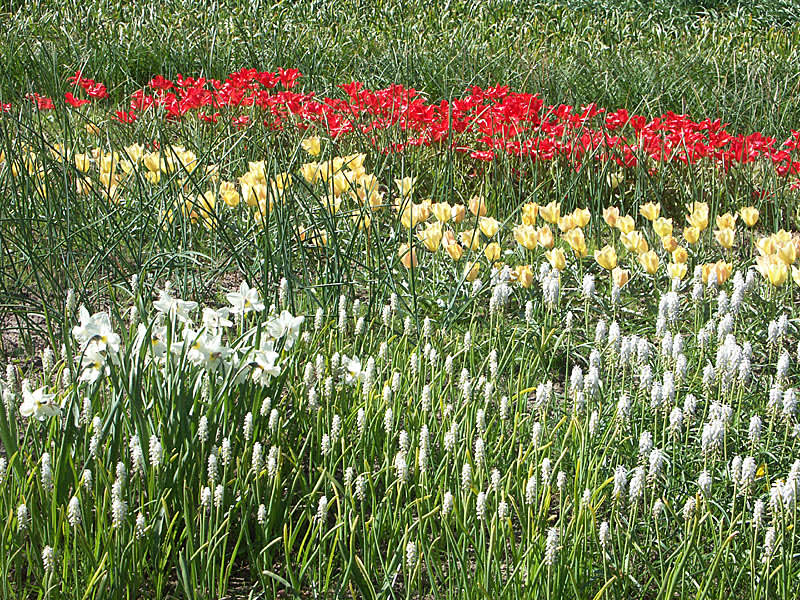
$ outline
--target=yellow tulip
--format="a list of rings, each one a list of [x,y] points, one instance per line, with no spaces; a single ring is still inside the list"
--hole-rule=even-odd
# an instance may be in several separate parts
[[[256,181],[260,181],[262,183],[266,183],[265,175],[266,173],[266,166],[265,161],[248,161],[248,174],[252,176]]]
[[[351,185],[349,192],[350,196],[361,205],[368,203],[372,209],[378,209],[382,203],[383,195],[378,191],[379,187],[378,181],[374,174],[364,174],[357,179],[355,186]]]
[[[357,214],[353,216],[353,220],[356,224],[359,230],[369,229],[371,225],[371,218],[367,215],[363,215]]]
[[[792,276],[792,278],[796,285],[800,286],[800,268],[797,267],[793,265],[791,268]]]
[[[735,230],[728,228],[722,228],[714,231],[715,238],[719,245],[726,249],[730,249],[734,243],[735,237]]]
[[[617,267],[612,270],[612,281],[619,289],[625,286],[629,280],[630,274],[628,270]]]
[[[501,246],[496,242],[491,242],[485,246],[484,250],[484,254],[490,262],[496,261],[500,257],[501,251]]]
[[[191,151],[178,147],[179,148],[173,147],[173,149],[177,155],[180,163],[186,171],[192,173],[198,164],[196,155]]]
[[[121,159],[119,162],[119,166],[122,171],[126,174],[131,174],[134,170],[134,164],[130,160],[126,159]],[[218,179],[218,177],[213,175],[209,175],[207,179],[210,183],[215,183]]]
[[[520,285],[524,288],[530,288],[533,282],[534,278],[533,273],[530,266],[521,266],[517,268],[517,280]]]
[[[476,228],[463,231],[459,234],[459,238],[462,244],[466,247],[473,251],[475,251],[479,248],[480,244],[480,239],[479,230]]]
[[[335,173],[340,171],[343,167],[345,162],[345,158],[340,156],[334,156],[331,160],[327,162],[329,176]],[[411,179],[409,176],[407,179]]]
[[[554,201],[549,203],[545,206],[539,207],[539,214],[547,223],[556,224],[558,223],[560,215],[560,203]]]
[[[104,191],[108,190],[112,188],[117,188],[120,182],[120,178],[115,174],[105,172],[100,174],[99,179],[103,185]],[[42,195],[46,195],[46,188],[42,182],[37,182],[36,187]]]
[[[445,250],[451,258],[456,262],[460,260],[463,254],[463,249],[456,239],[454,233],[448,230],[444,235],[442,240],[442,244]]]
[[[173,146],[166,146],[167,157],[162,160],[162,170],[167,170],[171,172],[176,171],[179,166],[185,166],[189,172],[193,171],[196,166],[196,155],[192,152],[187,150],[182,146]],[[100,148],[94,148],[92,151],[93,156],[97,159],[104,155]],[[114,151],[114,160],[117,161],[117,153]]]
[[[536,233],[537,237],[537,241],[539,245],[545,248],[549,249],[554,246],[554,237],[552,231],[548,225],[544,225],[538,229]]]
[[[481,217],[487,215],[487,209],[485,199],[481,196],[476,195],[471,197],[468,204],[470,212],[474,215]]]
[[[683,234],[684,239],[691,245],[696,243],[698,240],[701,232],[699,228],[691,226],[684,229]]]
[[[566,264],[566,257],[564,251],[560,248],[555,248],[545,252],[545,256],[553,268],[559,271],[561,271],[565,268]]]
[[[453,222],[457,224],[461,223],[464,219],[466,215],[466,210],[465,206],[460,204],[452,205],[451,216]]]
[[[119,187],[115,184],[111,184],[106,190],[103,190],[104,195],[112,202],[118,203],[120,199]],[[46,188],[37,184],[37,189],[42,196],[46,198]]]
[[[774,236],[768,236],[766,237],[762,237],[757,240],[755,244],[759,252],[763,256],[768,256],[776,253],[778,249],[778,243]]]
[[[715,263],[706,263],[701,266],[702,279],[704,284],[707,284],[710,274],[715,268]]]
[[[220,183],[219,195],[223,202],[229,207],[234,208],[239,205],[240,198],[234,183],[230,182],[224,181]]]
[[[418,263],[415,251],[415,249],[407,243],[402,243],[399,248],[398,255],[400,258],[403,265],[408,269],[418,266]]]
[[[539,210],[539,205],[534,202],[530,202],[523,205],[522,210],[522,223],[526,225],[535,225]]]
[[[686,263],[688,260],[688,252],[682,247],[678,247],[672,251],[672,258],[675,263]]]
[[[589,210],[585,208],[577,208],[573,211],[572,215],[574,223],[579,227],[585,227],[589,223],[591,218],[591,214]]]
[[[671,234],[661,238],[662,245],[665,250],[670,253],[675,250],[678,246],[678,242]]]
[[[323,163],[318,163],[319,169],[319,177],[323,182],[327,182],[335,173],[339,171],[341,165],[337,165],[338,157]],[[251,165],[250,171],[254,172],[253,165],[255,163],[250,163]],[[263,179],[264,174],[260,171],[260,175]]]
[[[116,165],[119,161],[119,159],[116,152],[112,153],[103,154],[100,158],[98,166],[101,172],[109,173],[113,171]]]
[[[702,265],[702,278],[704,283],[707,283],[709,276],[712,271],[716,274],[717,282],[720,284],[724,284],[730,276],[732,271],[732,264],[721,261],[714,263],[709,263]]]
[[[159,172],[162,170],[163,162],[160,158],[160,154],[157,152],[151,152],[144,155],[142,160],[146,168],[151,172]]]
[[[657,235],[661,238],[672,235],[673,230],[673,226],[672,219],[668,219],[664,217],[658,217],[653,223],[653,228]]]
[[[640,207],[639,212],[642,216],[651,221],[655,221],[658,217],[660,212],[660,203],[649,202]]]
[[[653,251],[651,250],[646,252],[639,255],[638,259],[640,263],[644,268],[647,273],[652,274],[656,273],[659,265],[659,260],[658,255]]]
[[[739,212],[743,220],[748,227],[752,227],[758,222],[759,218],[759,211],[755,207],[750,206],[746,207],[742,207]]]
[[[715,221],[718,229],[735,229],[737,215],[729,213],[725,213],[725,214],[717,216]]]
[[[777,287],[781,286],[787,279],[788,275],[788,269],[785,263],[780,260],[770,260],[767,269],[767,276],[771,284]]]
[[[518,244],[529,250],[535,250],[537,243],[537,236],[536,229],[533,225],[527,224],[520,225],[517,225],[513,230],[513,235]]]
[[[245,186],[252,186],[262,182],[251,172],[249,171],[242,176],[238,178],[240,185]]]
[[[401,216],[401,222],[407,229],[411,229],[421,222],[427,220],[430,215],[429,206],[423,203],[417,204],[411,202],[406,205]]]
[[[342,200],[340,195],[326,194],[319,197],[322,204],[330,213],[334,214],[338,212],[341,206]]]
[[[358,171],[363,170],[363,164],[366,157],[366,153],[358,153],[356,154],[350,155],[343,157],[343,164],[348,165],[350,169]]]
[[[690,205],[686,206],[689,213],[689,216],[693,216],[701,220],[705,220],[707,226],[709,215],[709,207],[708,203],[702,202],[695,202]],[[704,230],[704,227],[699,228]]]
[[[395,183],[398,189],[399,194],[401,198],[405,198],[413,194],[416,178],[408,176],[401,179],[395,179]]]
[[[578,257],[584,257],[587,253],[587,248],[584,235],[582,229],[577,227],[564,234],[563,239],[567,242]]]
[[[768,267],[770,263],[775,257],[771,255],[761,255],[756,258],[756,269],[762,276],[766,278],[768,277],[767,273]]]
[[[362,178],[366,176],[366,170],[362,167],[351,169],[345,172],[346,178],[350,183],[350,186],[353,187],[357,185]]]
[[[500,227],[500,223],[492,217],[480,217],[478,220],[478,225],[481,231],[487,238],[491,238],[496,234]]]
[[[779,231],[773,234],[773,237],[781,244],[791,241],[793,237],[791,233],[781,228]]]
[[[477,277],[479,273],[480,269],[480,265],[477,261],[467,265],[464,270],[464,276],[466,281],[470,282],[474,281]]]
[[[317,156],[321,153],[320,137],[316,135],[308,137],[302,140],[301,146],[306,152],[312,156]]]
[[[688,269],[687,265],[684,263],[677,262],[675,263],[670,263],[667,265],[667,269],[670,279],[677,279],[682,280],[687,273]]]
[[[616,225],[619,231],[626,234],[632,232],[635,228],[635,222],[632,216],[628,215],[617,218],[617,223]]]
[[[687,216],[687,221],[691,226],[697,228],[700,232],[706,229],[708,225],[708,215],[707,211],[696,211]]]
[[[336,173],[333,177],[328,179],[328,190],[332,195],[339,196],[350,189],[350,182],[345,173],[340,171]],[[276,185],[276,189],[283,189],[281,185]]]
[[[251,185],[243,184],[241,186],[241,195],[248,207],[256,207],[261,200],[265,200],[267,196],[267,189],[266,185],[260,184]]]
[[[616,252],[613,246],[607,245],[600,250],[595,250],[594,257],[597,263],[606,270],[613,270],[617,265],[617,257]]]
[[[447,223],[451,219],[453,207],[449,203],[445,202],[441,202],[439,203],[433,204],[431,208],[434,215],[439,222],[443,223]]]
[[[617,224],[620,215],[619,208],[611,206],[603,209],[603,218],[608,226],[614,228]]]
[[[575,222],[573,215],[565,215],[559,218],[558,225],[559,228],[562,233],[568,232],[578,226]]]
[[[84,179],[79,179],[76,183],[76,187],[78,195],[86,195],[90,192],[92,188],[91,184],[88,180]]]
[[[797,256],[797,252],[795,244],[791,241],[790,241],[783,244],[778,247],[777,255],[787,266],[792,265],[795,261]]]
[[[607,177],[607,182],[613,190],[616,190],[619,186],[624,180],[624,174],[620,172],[615,173],[609,173]]]
[[[634,230],[626,234],[624,232],[620,237],[624,247],[629,251],[639,254],[646,252],[649,248],[646,240],[640,232]]]
[[[417,234],[418,239],[422,242],[424,247],[431,252],[436,252],[440,245],[443,235],[441,222],[435,222],[427,225],[425,229],[420,230]]]
[[[78,170],[85,173],[89,170],[90,166],[90,158],[88,154],[75,153],[74,157],[75,165]]]
[[[116,175],[108,172],[101,172],[99,178],[104,187],[107,188],[118,185],[119,179]]]

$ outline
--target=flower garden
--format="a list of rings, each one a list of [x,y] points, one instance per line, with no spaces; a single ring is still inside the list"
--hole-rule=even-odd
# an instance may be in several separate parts
[[[177,70],[112,82],[73,61],[44,87],[0,96],[0,190],[7,200],[0,214],[0,359],[0,598],[586,598],[798,598],[800,563],[796,532],[800,486],[799,271],[800,122],[766,132],[732,125],[725,116],[557,101],[511,83],[468,84],[446,96],[406,85],[375,86],[350,78],[324,83],[290,63],[263,69],[236,67],[217,77]]]

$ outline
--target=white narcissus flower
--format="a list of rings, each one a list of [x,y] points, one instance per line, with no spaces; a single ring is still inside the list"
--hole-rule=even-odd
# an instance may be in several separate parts
[[[212,335],[205,332],[199,333],[187,327],[183,330],[184,342],[172,346],[172,351],[181,354],[185,348],[186,355],[186,359],[194,365],[201,366],[213,371],[219,366],[220,362],[228,357],[231,352],[231,349],[222,344],[220,335]]]
[[[304,316],[293,317],[288,311],[284,310],[276,317],[271,319],[267,324],[267,333],[271,338],[278,339],[286,335],[284,347],[289,350],[292,347],[299,336],[300,327],[304,321]]]
[[[223,344],[219,335],[211,337],[206,336],[205,345],[205,353],[204,367],[210,371],[216,370],[231,354],[232,350]]]
[[[238,291],[228,293],[225,298],[232,304],[231,313],[234,314],[243,315],[252,312],[260,312],[264,310],[265,306],[261,301],[257,289],[251,287],[243,280],[239,287]]]
[[[105,353],[98,350],[95,344],[90,344],[89,346],[81,357],[81,361],[80,368],[81,372],[80,381],[84,382],[93,383],[103,375],[108,373],[109,370],[106,364],[106,360]]]
[[[134,349],[138,352],[144,345],[152,358],[159,359],[164,357],[167,349],[166,342],[167,331],[164,325],[155,322],[150,328],[141,322],[138,326],[136,340],[134,344]]]
[[[355,385],[356,383],[364,378],[364,372],[362,371],[361,362],[358,357],[349,358],[343,355],[342,362],[345,369],[345,383],[348,385]]]
[[[203,309],[203,325],[211,334],[215,334],[221,328],[231,327],[233,325],[232,321],[228,318],[231,312],[230,308],[223,308],[216,310],[207,307]]]
[[[262,385],[268,385],[271,378],[280,374],[280,368],[277,364],[279,356],[277,352],[275,352],[271,343],[268,343],[264,349],[254,350],[251,365],[253,369],[251,376],[253,381]]]
[[[98,351],[108,351],[115,354],[119,351],[121,339],[119,335],[113,332],[109,315],[105,312],[98,312],[91,316],[85,306],[81,305],[79,311],[80,325],[74,327],[72,333],[76,340],[82,345],[87,345],[91,342],[95,346]]]
[[[176,319],[181,322],[191,323],[191,318],[190,314],[198,307],[198,303],[194,301],[186,301],[172,297],[167,290],[162,290],[157,301],[153,302],[154,308],[158,311]]]
[[[51,417],[60,415],[60,408],[53,403],[54,394],[46,394],[44,387],[40,388],[35,391],[31,391],[27,386],[23,386],[23,401],[19,409],[22,416],[27,418],[34,417],[41,421]]]

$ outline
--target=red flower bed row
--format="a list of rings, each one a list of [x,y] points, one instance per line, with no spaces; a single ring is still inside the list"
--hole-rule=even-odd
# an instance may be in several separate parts
[[[587,157],[602,161],[611,160],[623,167],[633,167],[648,157],[657,163],[674,162],[693,164],[705,159],[726,170],[737,163],[745,165],[763,157],[770,160],[780,176],[800,174],[800,162],[794,154],[800,143],[800,131],[794,131],[783,143],[757,132],[746,135],[730,133],[720,119],[695,121],[686,115],[670,112],[654,118],[631,114],[624,108],[612,112],[593,104],[586,106],[546,105],[537,94],[511,92],[507,86],[471,87],[459,98],[431,103],[415,89],[396,84],[377,90],[366,89],[360,81],[341,85],[345,98],[317,97],[315,93],[293,91],[301,74],[297,69],[279,69],[273,73],[244,68],[223,80],[177,76],[174,81],[159,75],[131,95],[128,110],[117,110],[113,118],[124,123],[134,122],[140,115],[152,112],[175,121],[190,114],[213,123],[224,116],[240,127],[250,125],[256,115],[264,126],[277,130],[287,125],[304,129],[315,126],[333,138],[358,131],[377,144],[375,131],[397,128],[404,133],[405,141],[382,150],[394,153],[412,147],[445,144],[476,159],[490,161],[499,153],[546,161],[566,156],[577,168]],[[65,103],[76,107],[109,97],[105,86],[78,73],[69,79],[75,91],[65,93]],[[53,99],[34,94],[27,96],[41,110],[56,109]],[[0,111],[9,111],[11,105],[0,105]]]

